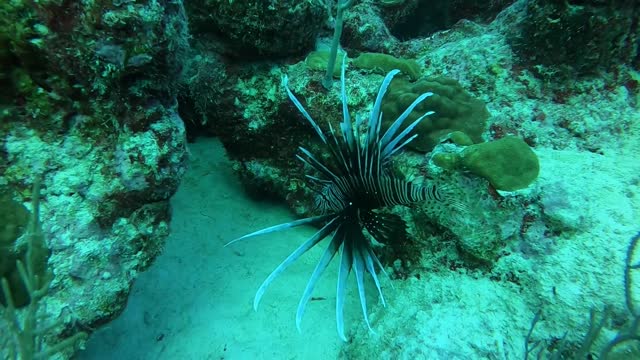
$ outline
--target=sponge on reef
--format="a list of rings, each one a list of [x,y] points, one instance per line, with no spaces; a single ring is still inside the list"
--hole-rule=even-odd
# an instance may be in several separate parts
[[[434,155],[433,160],[436,165],[449,169],[464,169],[489,181],[495,189],[506,191],[513,191],[525,188],[531,184],[537,177],[539,172],[539,160],[530,147],[521,139],[515,136],[507,136],[502,139],[468,146],[461,153],[441,153]]]

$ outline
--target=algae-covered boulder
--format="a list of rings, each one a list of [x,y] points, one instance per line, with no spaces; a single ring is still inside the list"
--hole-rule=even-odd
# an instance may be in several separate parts
[[[434,95],[428,98],[416,107],[405,122],[406,127],[429,110],[435,112],[423,121],[413,130],[419,136],[408,145],[412,149],[423,152],[430,152],[440,139],[452,132],[460,131],[467,135],[475,144],[483,141],[481,136],[484,131],[489,114],[483,102],[467,93],[456,80],[444,77],[424,78],[414,83],[400,78],[394,79],[383,102],[382,109],[384,115],[383,127],[387,128],[420,94],[431,91]]]
[[[10,199],[0,203],[0,212],[16,208],[13,218],[2,218],[0,246],[0,276],[6,279],[15,307],[30,303],[24,280],[16,266],[18,260],[26,261],[27,244],[35,238],[24,234],[24,221],[16,222],[22,203],[34,195],[27,192],[34,172],[41,173],[44,199],[41,211],[42,235],[54,251],[52,257],[44,245],[36,251],[32,243],[29,263],[38,265],[29,270],[53,269],[55,275],[45,297],[40,297],[38,316],[56,325],[41,331],[48,350],[58,341],[78,332],[92,330],[117,317],[124,307],[134,279],[149,266],[162,249],[169,232],[169,199],[176,190],[187,164],[187,152],[184,126],[176,105],[176,95],[189,47],[188,25],[181,1],[56,1],[0,1],[0,57],[0,139],[2,146],[0,165],[0,193],[5,186]],[[0,324],[0,359],[11,358],[9,347],[16,339]]]
[[[499,140],[468,146],[461,154],[461,164],[467,169],[473,173],[488,180],[497,190],[512,191],[524,188],[531,184],[537,177],[539,172],[539,165],[538,158],[528,145],[520,138],[513,136],[508,136]]]

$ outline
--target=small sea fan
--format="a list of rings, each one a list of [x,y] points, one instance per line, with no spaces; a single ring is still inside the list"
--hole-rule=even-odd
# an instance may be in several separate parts
[[[362,119],[357,117],[353,127],[347,104],[345,77],[345,62],[343,61],[341,73],[341,95],[343,119],[340,125],[341,136],[337,135],[329,124],[329,134],[324,133],[288,87],[287,77],[283,77],[283,85],[290,99],[311,125],[331,156],[328,162],[301,146],[297,158],[315,170],[316,174],[307,176],[308,184],[318,192],[316,205],[324,214],[269,227],[252,233],[232,241],[227,245],[246,238],[309,224],[322,226],[319,230],[292,253],[268,276],[256,293],[253,305],[256,310],[266,289],[277,276],[306,252],[327,237],[331,237],[329,244],[312,274],[297,308],[296,323],[298,330],[307,303],[318,280],[336,254],[341,253],[337,289],[336,314],[338,333],[345,342],[343,311],[347,279],[351,270],[355,273],[363,315],[369,329],[364,282],[365,273],[370,274],[377,288],[381,301],[385,304],[375,267],[384,272],[382,265],[374,252],[371,242],[364,234],[364,229],[379,242],[387,244],[407,237],[405,222],[398,216],[383,212],[383,208],[426,201],[436,204],[447,204],[450,200],[445,191],[433,184],[418,185],[393,175],[386,170],[392,157],[418,135],[411,135],[412,129],[432,112],[426,113],[402,130],[402,124],[417,105],[433,93],[425,93],[419,96],[392,124],[383,135],[381,131],[382,115],[380,109],[383,98],[391,81],[400,70],[393,70],[386,75],[380,88],[369,119],[368,130],[364,135],[360,133]]]

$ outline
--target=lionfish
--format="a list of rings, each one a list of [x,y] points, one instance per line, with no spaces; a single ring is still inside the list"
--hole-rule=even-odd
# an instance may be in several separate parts
[[[384,244],[407,236],[405,223],[399,216],[381,211],[389,207],[427,201],[437,205],[449,201],[446,191],[434,184],[418,185],[392,174],[388,170],[391,159],[418,135],[410,133],[422,120],[434,112],[427,112],[407,126],[402,128],[404,122],[418,104],[434,94],[430,92],[422,94],[382,133],[381,129],[382,117],[381,106],[383,98],[392,80],[400,71],[392,70],[385,77],[380,87],[368,121],[368,130],[360,132],[364,120],[357,115],[354,127],[348,107],[345,79],[345,61],[341,68],[341,84],[342,120],[340,124],[341,136],[337,135],[330,123],[328,135],[321,129],[289,88],[287,75],[283,77],[283,86],[289,98],[313,128],[330,156],[328,162],[303,147],[299,147],[299,154],[295,156],[315,172],[306,176],[307,184],[317,192],[316,203],[322,214],[277,225],[256,231],[229,242],[226,246],[247,238],[304,225],[316,225],[321,228],[293,252],[267,277],[257,291],[253,304],[256,311],[263,294],[275,278],[310,249],[326,238],[332,238],[310,277],[298,306],[296,316],[296,325],[299,331],[302,317],[315,285],[336,254],[341,253],[337,287],[336,314],[338,334],[345,341],[343,313],[347,280],[352,270],[355,274],[362,311],[368,328],[372,331],[368,318],[364,284],[365,272],[370,275],[376,287],[382,304],[386,306],[376,271],[376,267],[384,274],[384,269],[373,248],[371,241],[365,236],[364,229],[377,241]]]

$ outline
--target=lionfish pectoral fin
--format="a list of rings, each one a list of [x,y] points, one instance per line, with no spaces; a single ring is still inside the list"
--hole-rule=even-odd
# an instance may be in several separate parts
[[[330,219],[333,215],[322,215],[318,216],[310,217],[276,225],[253,232],[245,235],[239,238],[233,240],[225,244],[224,248],[237,242],[253,236],[261,235],[284,230],[295,227],[310,224],[319,224],[325,221]]]
[[[254,309],[256,310],[263,295],[267,288],[278,275],[310,249],[334,231],[338,225],[337,220],[338,218],[334,217],[331,221],[326,224],[310,238],[302,244],[281,263],[264,281],[259,288],[254,299]]]
[[[347,341],[344,330],[344,323],[343,312],[346,288],[348,276],[352,268],[352,246],[349,241],[343,241],[341,248],[341,259],[338,276],[336,303],[336,320],[338,333],[341,339],[346,342]]]
[[[362,249],[362,246],[355,246],[352,253],[353,257],[353,269],[356,277],[356,281],[362,310],[364,319],[367,326],[370,331],[375,333],[371,327],[368,317],[364,279],[365,271],[365,255],[366,249]],[[362,243],[363,246],[367,246],[366,243]],[[361,240],[366,241],[363,236]]]
[[[404,242],[408,237],[404,220],[397,215],[381,212],[374,212],[372,211],[364,215],[363,214],[365,227],[370,234],[380,243],[385,244]]]
[[[301,322],[306,306],[306,305],[311,297],[312,292],[317,282],[326,268],[337,253],[344,238],[344,231],[339,225],[332,238],[331,242],[330,242],[313,272],[307,284],[298,306],[296,316],[296,326],[299,332]]]
[[[366,270],[372,277],[376,286],[382,305],[386,308],[386,304],[381,288],[380,283],[375,270],[373,262],[373,258],[377,258],[375,254],[373,253],[373,249],[368,248],[363,256],[365,261]],[[383,273],[385,269],[381,269]]]

